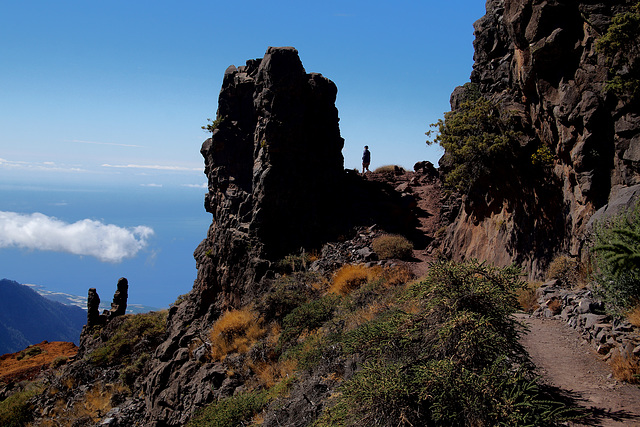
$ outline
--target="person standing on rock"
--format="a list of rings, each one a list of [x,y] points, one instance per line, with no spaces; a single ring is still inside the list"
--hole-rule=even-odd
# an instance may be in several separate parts
[[[365,171],[369,172],[370,159],[371,155],[370,150],[369,152],[368,146],[364,146],[364,151],[362,157],[362,172],[364,175]]]

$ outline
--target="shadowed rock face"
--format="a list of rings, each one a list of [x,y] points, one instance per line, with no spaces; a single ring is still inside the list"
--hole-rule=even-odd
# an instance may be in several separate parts
[[[233,305],[240,303],[239,299],[249,291],[244,285],[259,281],[268,268],[268,263],[306,247],[316,245],[330,234],[336,221],[342,189],[340,184],[344,176],[342,150],[343,144],[338,125],[338,112],[335,106],[337,88],[331,81],[319,74],[306,74],[295,48],[275,48],[271,47],[262,60],[251,60],[241,67],[230,66],[225,72],[217,116],[219,124],[202,148],[209,190],[205,200],[205,209],[214,216],[207,238],[196,252],[202,285]]]
[[[549,259],[559,252],[581,256],[589,219],[593,213],[617,197],[619,189],[640,183],[639,157],[635,155],[640,134],[640,119],[635,108],[603,90],[608,77],[606,59],[595,48],[597,37],[605,32],[613,15],[624,10],[626,1],[594,2],[586,1],[488,0],[486,15],[475,23],[475,62],[471,78],[483,95],[498,103],[502,114],[515,120],[520,144],[515,167],[503,169],[499,182],[491,182],[475,194],[468,195],[446,238],[447,251],[456,258],[476,257],[500,264],[518,263],[525,266],[531,277],[540,277]],[[547,146],[555,157],[553,165],[545,170],[532,168],[531,155],[541,146]],[[458,107],[463,91],[459,87],[452,95],[451,103],[453,111]]]
[[[204,143],[201,151],[205,159],[205,172],[208,176],[209,188],[205,208],[214,215],[217,230],[233,228],[244,230],[263,244],[262,251],[267,258],[279,257],[318,241],[336,211],[334,202],[343,173],[343,158],[341,152],[343,144],[338,125],[338,112],[335,106],[337,88],[332,82],[319,74],[305,72],[296,50],[292,48],[270,48],[263,59],[250,61],[243,67],[229,67],[225,73],[217,117],[220,123],[210,139]],[[299,203],[290,203],[294,198]]]
[[[146,425],[183,425],[195,409],[213,400],[225,377],[220,364],[198,363],[188,348],[206,340],[206,332],[224,310],[248,305],[261,294],[274,274],[274,263],[289,254],[321,248],[322,244],[347,234],[354,226],[377,224],[379,229],[408,235],[415,229],[416,219],[411,210],[412,204],[387,183],[364,180],[352,171],[344,171],[341,151],[344,143],[340,135],[338,112],[335,106],[337,88],[331,81],[319,74],[306,73],[295,49],[271,47],[262,59],[250,60],[242,67],[230,66],[225,73],[218,103],[217,126],[201,148],[208,180],[205,209],[212,214],[212,223],[205,238],[194,252],[198,271],[193,289],[182,302],[169,309],[167,340],[158,347],[150,372],[144,385],[146,404]]]

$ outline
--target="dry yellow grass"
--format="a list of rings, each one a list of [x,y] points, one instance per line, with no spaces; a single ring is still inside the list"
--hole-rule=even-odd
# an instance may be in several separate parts
[[[261,320],[253,311],[248,308],[244,308],[239,310],[233,310],[225,312],[214,324],[211,330],[210,335],[212,351],[212,356],[214,360],[222,360],[230,353],[246,353],[251,347],[255,343],[266,334],[266,330],[262,326]]]
[[[414,279],[414,275],[408,267],[404,266],[398,266],[396,267],[389,267],[385,268],[383,272],[383,276],[388,286],[392,286],[403,285],[408,283]]]
[[[575,287],[578,283],[578,265],[577,261],[565,255],[559,255],[553,259],[548,268],[546,274],[547,280],[551,280],[556,279],[560,281],[561,285],[568,287]]]
[[[609,362],[612,368],[614,377],[619,380],[631,383],[640,383],[640,360],[634,357],[623,357],[619,355],[615,355]]]
[[[562,301],[558,299],[551,299],[547,304],[547,306],[551,312],[555,315],[559,314],[562,310],[563,306]]]
[[[634,307],[634,308],[627,312],[626,317],[628,321],[632,324],[637,327],[640,327],[640,303]]]
[[[519,303],[523,311],[527,313],[531,313],[536,310],[539,306],[536,296],[536,291],[540,286],[542,282],[528,282],[526,288],[522,289],[518,289],[516,295]]]
[[[286,361],[262,362],[249,362],[247,365],[255,374],[258,379],[259,384],[266,388],[272,387],[283,379],[292,375],[296,369],[297,363],[294,359],[284,360]]]
[[[108,411],[112,409],[112,399],[115,394],[126,394],[128,390],[125,386],[117,384],[108,384],[98,383],[86,392],[83,399],[76,401],[70,407],[64,399],[58,399],[49,414],[49,419],[45,419],[39,424],[45,427],[54,426],[58,427],[62,426],[67,427],[78,425],[78,420],[86,421],[91,420],[92,424],[100,421]]]
[[[370,267],[360,264],[354,265],[345,265],[338,270],[334,275],[328,290],[328,293],[332,293],[340,295],[346,295],[359,288],[365,284],[374,280],[382,277],[384,273],[384,269],[378,266]]]

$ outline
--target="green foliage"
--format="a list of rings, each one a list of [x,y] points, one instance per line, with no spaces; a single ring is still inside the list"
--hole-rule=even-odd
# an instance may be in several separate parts
[[[374,251],[380,259],[398,259],[407,260],[413,258],[413,245],[405,237],[398,235],[383,235],[374,239],[372,243],[372,247]]]
[[[51,368],[57,368],[67,363],[68,359],[68,357],[66,356],[57,356],[51,363]]]
[[[543,145],[538,148],[534,154],[532,154],[531,159],[533,165],[537,165],[545,167],[549,167],[553,166],[554,156],[553,154],[547,145]]]
[[[170,306],[171,307],[180,305],[182,303],[187,300],[188,296],[188,294],[180,294],[176,299]]]
[[[0,425],[4,427],[17,427],[26,425],[33,417],[33,408],[30,399],[43,392],[44,387],[38,383],[30,383],[22,391],[15,393],[8,397],[0,403]]]
[[[563,404],[548,399],[537,387],[530,362],[518,339],[522,328],[512,317],[519,305],[514,292],[524,287],[520,271],[515,268],[496,268],[473,261],[459,264],[445,261],[433,264],[425,281],[410,285],[396,300],[396,306],[382,312],[375,318],[354,329],[331,337],[332,346],[339,346],[345,356],[357,354],[366,360],[361,369],[343,383],[332,407],[324,411],[315,426],[345,426],[430,425],[441,426],[476,425],[558,425],[568,414]]]
[[[203,126],[200,128],[209,133],[213,133],[223,121],[223,117],[220,117],[214,120],[210,119],[212,118],[207,118],[207,124]]]
[[[21,360],[30,358],[39,354],[43,353],[43,349],[35,345],[28,347],[24,350],[20,352],[16,358],[17,360]]]
[[[300,254],[291,254],[286,256],[282,259],[277,262],[276,266],[285,273],[290,273],[297,272],[306,271],[308,267],[312,261],[312,256],[308,253],[303,250]]]
[[[300,336],[305,332],[309,332],[322,326],[326,321],[330,319],[341,298],[333,294],[329,294],[318,299],[308,302],[296,308],[283,319],[282,324],[283,329],[281,333],[279,346],[283,348],[291,344],[295,344]]]
[[[280,277],[274,281],[271,288],[260,300],[257,305],[257,309],[267,322],[274,320],[280,322],[292,311],[296,308],[312,299],[316,293],[311,284],[321,279],[314,273],[294,273],[293,275]]]
[[[632,209],[624,212],[604,223],[598,224],[594,227],[594,245],[592,249],[596,267],[595,279],[596,283],[595,290],[604,301],[608,311],[615,314],[620,314],[634,305],[640,298],[640,202]]]
[[[286,393],[294,379],[289,378],[268,389],[254,390],[224,399],[213,403],[197,413],[188,423],[186,427],[206,427],[210,426],[223,427],[234,427],[245,425],[256,414],[264,408],[274,399]]]
[[[445,151],[445,155],[441,163],[446,171],[445,186],[467,193],[473,188],[475,184],[492,175],[492,171],[497,170],[512,162],[513,148],[516,134],[511,128],[509,121],[501,117],[497,107],[494,103],[480,95],[475,86],[467,85],[464,99],[456,110],[445,113],[444,119],[430,126],[437,128],[437,136],[432,140],[427,141],[428,146],[437,142]],[[427,135],[432,135],[430,130]]]
[[[640,63],[638,59],[640,52],[640,3],[636,3],[628,12],[617,14],[612,20],[611,24],[604,35],[597,42],[597,49],[606,56],[609,64],[609,72],[613,77],[607,82],[606,89],[611,90],[621,97],[632,99],[636,99],[640,93]]]
[[[130,387],[134,384],[135,380],[145,373],[145,368],[147,363],[151,358],[150,354],[145,352],[138,356],[136,360],[132,363],[126,366],[121,370],[119,374],[120,378],[126,385]]]
[[[126,318],[109,339],[101,346],[88,355],[88,360],[95,364],[111,364],[122,363],[126,364],[130,362],[132,351],[139,343],[144,341],[150,344],[160,339],[164,334],[166,330],[166,311],[152,312],[143,314],[129,315]]]

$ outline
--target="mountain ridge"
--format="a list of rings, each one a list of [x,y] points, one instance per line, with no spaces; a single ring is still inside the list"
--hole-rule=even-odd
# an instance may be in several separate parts
[[[65,305],[45,298],[29,287],[8,279],[1,279],[0,284],[0,354],[17,352],[31,345],[44,341],[67,341],[79,344],[80,333],[86,320],[86,313],[78,307]]]

